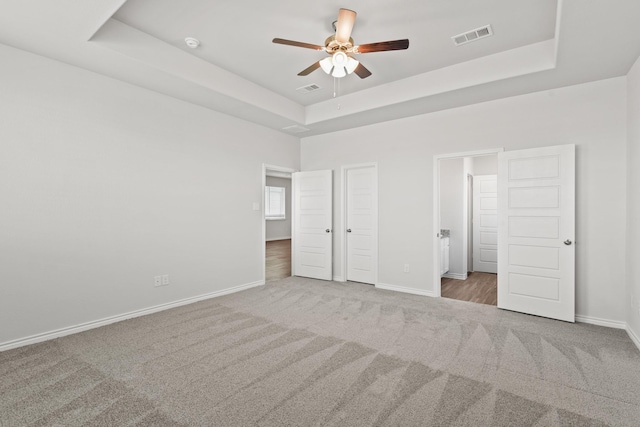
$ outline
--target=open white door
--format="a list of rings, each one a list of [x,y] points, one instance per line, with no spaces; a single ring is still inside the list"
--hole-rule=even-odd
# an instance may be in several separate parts
[[[497,187],[497,175],[476,175],[473,180],[473,271],[492,273],[497,273],[497,228],[498,224]]]
[[[332,280],[332,171],[327,169],[322,171],[298,172],[292,174],[293,184],[294,215],[293,230],[293,275],[328,280]]]
[[[575,146],[571,145],[556,146],[498,153],[498,188],[499,217],[498,240],[498,307],[505,309],[571,322],[575,321]]]

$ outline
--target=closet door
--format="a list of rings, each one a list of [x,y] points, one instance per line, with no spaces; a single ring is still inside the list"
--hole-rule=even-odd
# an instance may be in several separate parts
[[[497,239],[498,231],[497,180],[497,175],[476,175],[473,180],[473,271],[493,273],[497,273],[497,261],[498,243]]]

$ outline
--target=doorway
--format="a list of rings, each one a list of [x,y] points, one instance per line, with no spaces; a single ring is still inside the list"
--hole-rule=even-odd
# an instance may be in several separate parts
[[[496,253],[498,274],[497,303],[498,308],[571,322],[575,320],[575,144],[567,144],[509,151],[497,150],[498,167],[496,197],[491,203],[492,207],[497,207],[497,217],[494,221],[497,225],[497,249]],[[450,258],[438,255],[437,249],[442,247],[443,234],[442,220],[450,220],[441,208],[441,196],[450,196],[442,186],[449,183],[446,177],[441,176],[442,164],[446,160],[489,155],[488,151],[437,156],[434,157],[434,229],[438,230],[433,246],[436,251],[434,267],[434,276],[440,271],[440,260]],[[435,286],[436,296],[442,296],[442,285]],[[441,278],[434,277],[436,284]]]
[[[497,153],[504,150],[496,149],[439,156],[434,157],[435,184],[434,189],[434,224],[437,235],[434,249],[439,256],[435,257],[439,265],[434,269],[437,276],[433,280],[441,285],[436,287],[436,294],[442,297],[497,306],[497,276],[495,267],[497,258],[497,196],[491,184],[495,187],[498,164]],[[492,182],[487,181],[490,175],[494,176]],[[486,192],[493,189],[492,195]],[[489,267],[493,259],[493,268]]]
[[[283,279],[292,275],[292,198],[293,194],[292,187],[292,177],[293,169],[269,165],[263,165],[263,207],[262,211],[263,217],[264,267],[265,267],[264,280],[266,282]]]

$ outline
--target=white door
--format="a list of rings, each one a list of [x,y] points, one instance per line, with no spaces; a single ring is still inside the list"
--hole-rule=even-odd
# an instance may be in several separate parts
[[[497,273],[497,228],[498,224],[497,187],[497,175],[475,175],[473,181],[473,271],[492,273]]]
[[[298,172],[292,174],[294,208],[293,237],[293,275],[328,280],[332,280],[332,171],[327,169],[322,171]]]
[[[573,322],[575,317],[575,145],[563,145],[558,146],[498,153],[499,248],[498,269],[498,307],[505,309]]]
[[[347,257],[346,280],[372,284],[375,284],[375,274],[377,266],[376,232],[377,224],[377,191],[376,187],[377,179],[375,166],[348,168],[345,175],[346,201],[346,249]]]

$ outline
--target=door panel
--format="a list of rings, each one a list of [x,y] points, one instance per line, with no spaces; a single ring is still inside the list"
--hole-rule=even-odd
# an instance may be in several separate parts
[[[575,247],[573,243],[575,232],[575,145],[558,146],[499,153],[499,179],[498,183],[499,223],[498,244],[499,250],[498,269],[498,307],[502,308],[571,322],[575,321]]]
[[[497,175],[476,175],[473,180],[473,271],[493,273],[497,273]]]
[[[294,217],[293,226],[293,275],[328,280],[332,280],[332,170],[325,171],[299,172],[292,174],[293,194],[294,201],[293,206]]]
[[[371,166],[347,169],[345,174],[346,202],[346,263],[346,280],[372,284],[375,284],[375,280],[377,265],[377,248],[376,240],[377,209],[376,168]]]

